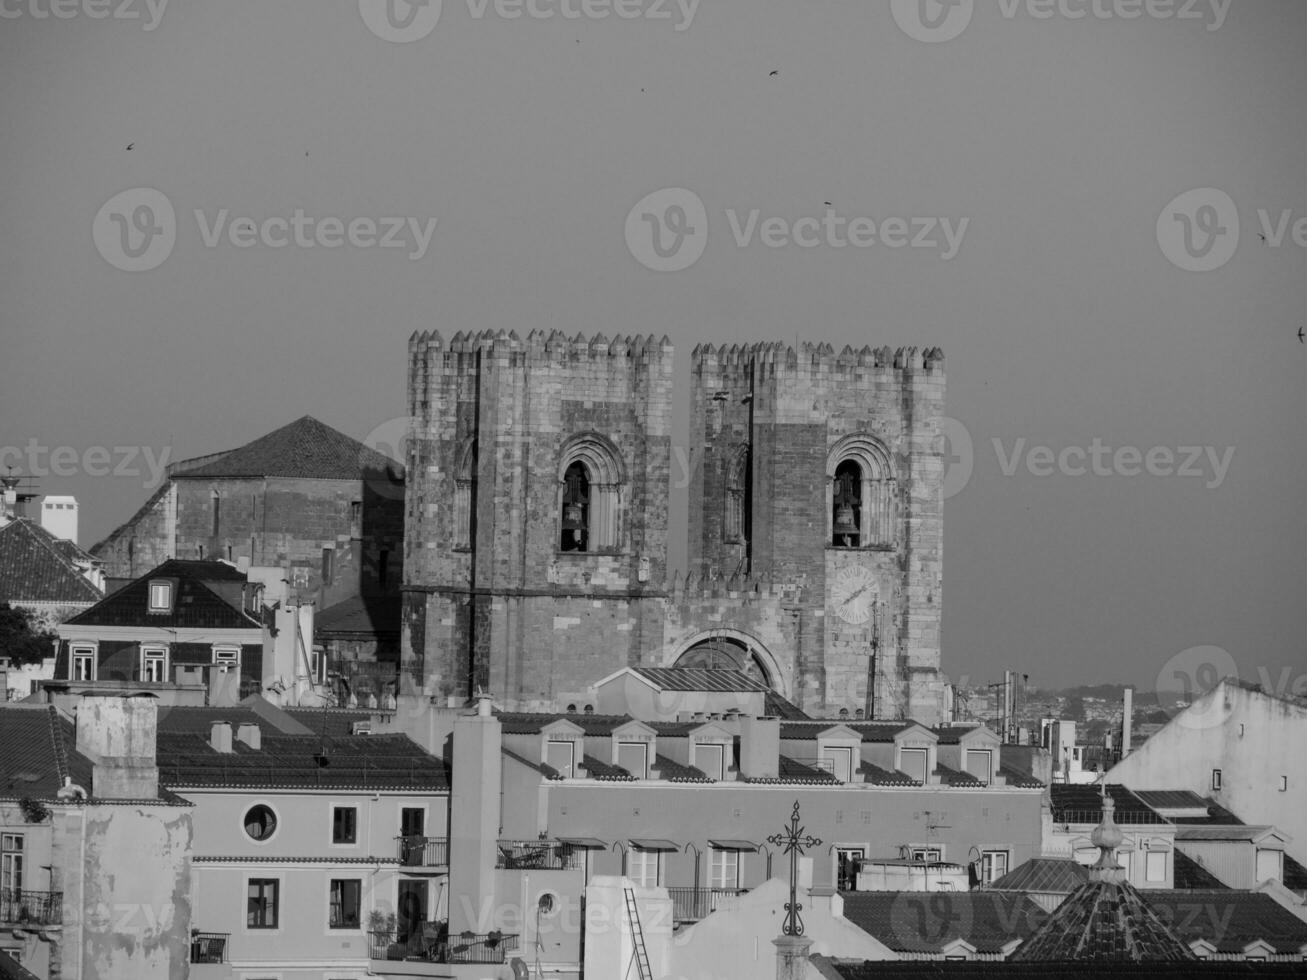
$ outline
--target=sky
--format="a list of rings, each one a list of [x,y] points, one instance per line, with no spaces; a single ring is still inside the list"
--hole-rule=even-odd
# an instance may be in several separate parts
[[[0,463],[35,476],[42,492],[76,494],[85,546],[127,519],[157,485],[154,464],[237,446],[308,413],[362,440],[405,414],[406,340],[413,330],[535,329],[670,336],[684,392],[695,343],[776,340],[943,348],[952,464],[946,482],[942,665],[955,682],[990,683],[1012,668],[1042,687],[1101,682],[1180,686],[1231,670],[1282,691],[1307,690],[1304,520],[1307,286],[1307,5],[1298,0],[953,0],[779,2],[775,0],[447,0],[411,7],[403,0],[150,0],[0,0]]]

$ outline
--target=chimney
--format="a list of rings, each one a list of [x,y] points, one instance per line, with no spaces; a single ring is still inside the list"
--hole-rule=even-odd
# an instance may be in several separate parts
[[[236,740],[244,744],[249,748],[258,751],[261,747],[261,730],[258,724],[252,723],[242,723],[237,727],[235,735]]]
[[[222,669],[217,665],[210,665],[208,669],[208,687],[207,704],[211,707],[230,707],[236,705],[239,701],[240,674],[237,668]]]
[[[739,769],[741,777],[747,779],[776,779],[779,774],[780,732],[780,719],[775,717],[754,717],[745,715],[740,718],[740,750]]]
[[[1122,741],[1119,754],[1123,757],[1131,752],[1132,734],[1133,691],[1132,687],[1126,687],[1123,692],[1123,712]]]
[[[501,804],[502,728],[499,719],[489,712],[490,698],[479,696],[476,714],[461,714],[454,719],[452,754],[452,777],[449,824],[450,851],[449,874],[451,893],[460,896],[460,901],[450,904],[449,930],[451,935],[463,932],[486,933],[492,928],[492,913],[496,906],[496,839],[502,828]]]
[[[156,799],[158,795],[158,769],[156,764],[157,706],[153,698],[90,697],[81,700],[76,713],[76,749],[93,762],[92,791],[94,797],[104,799],[135,800]]]
[[[224,754],[229,754],[233,752],[233,742],[232,727],[229,722],[221,721],[214,721],[211,726],[210,746],[217,752]]]

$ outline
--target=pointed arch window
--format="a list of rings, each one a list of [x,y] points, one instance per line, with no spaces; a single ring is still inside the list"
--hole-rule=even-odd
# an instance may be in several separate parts
[[[854,435],[841,440],[830,453],[827,470],[829,493],[827,540],[830,546],[840,548],[891,546],[895,543],[897,489],[888,452],[882,443],[870,436]]]
[[[625,474],[621,459],[612,443],[600,434],[591,432],[575,436],[564,445],[560,460],[558,516],[558,548],[565,552],[613,552],[619,548]]]
[[[730,461],[727,474],[723,536],[727,542],[743,542],[749,533],[750,515],[749,484],[750,478],[750,454],[747,446],[740,446]]]

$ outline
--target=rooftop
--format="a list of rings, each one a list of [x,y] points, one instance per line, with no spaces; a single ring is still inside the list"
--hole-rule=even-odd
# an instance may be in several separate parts
[[[842,894],[845,917],[894,951],[901,953],[942,953],[945,946],[961,938],[981,953],[998,953],[1014,939],[1026,939],[1044,915],[1039,906],[1023,894],[986,891],[967,892],[847,892]]]
[[[99,562],[72,542],[57,538],[34,521],[19,517],[0,527],[0,601],[18,604],[37,602],[77,605],[94,603],[102,599],[102,593],[86,579],[76,562],[88,563]]]
[[[211,584],[245,582],[246,575],[225,562],[170,559],[65,622],[70,626],[127,626],[178,629],[185,628],[262,630],[260,621],[241,608],[239,599],[234,603],[225,598]],[[151,612],[149,606],[151,580],[170,579],[176,582],[175,594],[171,596],[171,608],[165,612]]]
[[[175,479],[194,479],[264,477],[340,480],[360,480],[379,473],[391,474],[399,480],[403,480],[403,465],[310,416],[305,416],[245,445],[189,467],[189,461],[181,461],[169,469]]]

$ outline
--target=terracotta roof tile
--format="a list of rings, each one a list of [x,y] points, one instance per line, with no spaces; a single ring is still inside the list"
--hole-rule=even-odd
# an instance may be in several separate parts
[[[174,479],[191,479],[251,477],[273,477],[342,480],[360,480],[379,473],[392,473],[402,482],[403,468],[401,464],[329,426],[307,415],[243,446],[221,454],[216,459],[188,468],[185,460],[174,467]]]
[[[88,581],[74,563],[74,557],[89,562],[99,562],[70,542],[62,541],[33,521],[20,517],[0,527],[0,601],[16,604],[35,602],[65,603],[72,605],[89,605],[100,600],[104,594]]]
[[[261,630],[261,622],[224,597],[208,583],[245,581],[245,575],[223,562],[170,559],[68,620],[66,625],[85,626],[141,626],[145,627]],[[177,583],[171,611],[156,613],[149,612],[149,588],[151,580],[172,578]]]

